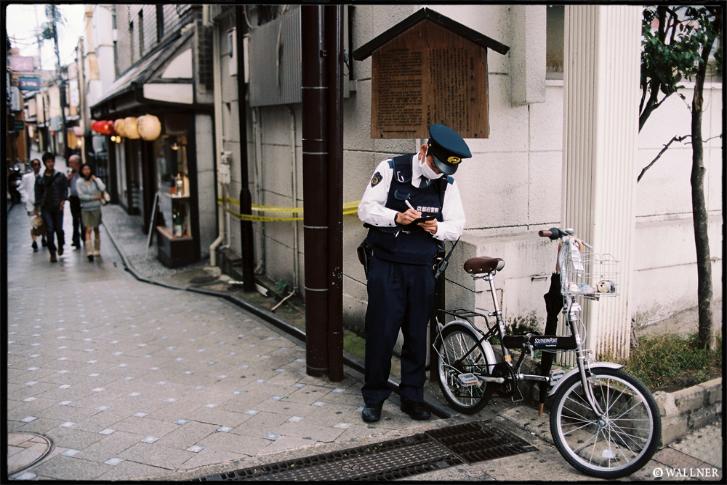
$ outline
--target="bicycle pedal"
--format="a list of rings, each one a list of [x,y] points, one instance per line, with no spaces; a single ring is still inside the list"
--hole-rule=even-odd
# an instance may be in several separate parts
[[[458,374],[457,378],[460,384],[465,387],[474,386],[479,385],[479,380],[475,374],[471,373],[467,373],[463,374]]]

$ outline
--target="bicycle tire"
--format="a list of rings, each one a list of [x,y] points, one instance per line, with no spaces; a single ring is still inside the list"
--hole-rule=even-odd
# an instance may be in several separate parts
[[[459,385],[456,380],[458,374],[480,370],[487,369],[495,362],[488,362],[482,345],[476,345],[480,338],[473,330],[462,325],[444,326],[436,348],[439,355],[437,366],[439,385],[443,395],[453,409],[464,414],[473,414],[481,410],[488,402],[491,393],[486,392],[487,383],[483,383],[478,386],[470,386],[466,387]],[[480,347],[473,351],[470,357],[457,369],[451,364],[475,345]]]
[[[552,402],[550,417],[551,434],[558,450],[568,463],[583,473],[595,477],[609,479],[627,476],[641,468],[652,458],[661,440],[661,424],[659,411],[653,396],[639,380],[620,369],[601,367],[592,367],[589,379],[595,397],[606,410],[607,421],[599,420],[578,390],[583,391],[579,372],[571,376],[559,386]],[[607,465],[593,463],[593,459],[601,432],[604,439],[600,453],[594,457]],[[592,436],[584,441],[585,436],[591,436],[595,429],[595,437],[588,460],[578,452],[583,450],[586,455]],[[645,423],[644,429],[637,427],[641,421]],[[573,443],[581,445],[579,450],[574,449]],[[578,409],[578,412],[565,405],[569,404]],[[563,430],[568,426],[576,426],[572,429]],[[640,446],[636,451],[632,450],[636,445]],[[574,434],[569,439],[565,436],[569,434]],[[616,390],[623,385],[623,391]],[[625,419],[621,417],[630,412]],[[569,414],[564,416],[564,409]],[[622,400],[623,395],[629,396]]]

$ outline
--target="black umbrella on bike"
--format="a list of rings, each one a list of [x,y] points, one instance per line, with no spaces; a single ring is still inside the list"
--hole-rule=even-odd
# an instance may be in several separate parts
[[[560,273],[553,273],[551,277],[551,284],[549,290],[544,296],[546,308],[546,323],[544,333],[546,335],[555,335],[557,329],[558,317],[563,307],[563,297],[561,293],[561,284]],[[541,358],[541,371],[543,376],[548,376],[551,370],[554,353],[548,352],[543,352]],[[540,382],[539,413],[542,414],[547,394],[548,386],[547,382]]]

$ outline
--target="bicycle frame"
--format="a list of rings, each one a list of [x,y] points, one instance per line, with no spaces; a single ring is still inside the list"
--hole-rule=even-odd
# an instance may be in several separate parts
[[[510,349],[505,345],[508,335],[504,319],[496,297],[495,284],[496,271],[480,275],[473,275],[473,280],[481,279],[487,282],[490,289],[494,310],[487,313],[470,312],[461,310],[442,312],[458,317],[466,318],[479,316],[484,318],[488,329],[486,332],[473,325],[471,327],[481,334],[479,340],[454,364],[459,364],[477,348],[494,336],[498,336],[503,359],[509,374],[509,378],[476,375],[483,382],[502,383],[510,379],[516,389],[519,380],[546,382],[550,385],[549,395],[553,395],[558,387],[558,382],[562,382],[566,376],[562,373],[548,376],[522,373],[521,368],[526,354],[533,356],[534,350],[575,350],[577,368],[568,372],[567,377],[578,371],[587,400],[595,414],[601,417],[604,413],[597,401],[588,382],[591,364],[590,351],[583,348],[583,343],[576,324],[580,323],[582,308],[574,295],[565,294],[566,303],[562,311],[566,316],[566,320],[571,336],[546,335],[526,335],[519,358],[514,365]],[[558,256],[559,263],[564,259],[566,247],[574,238],[565,235]],[[487,317],[495,317],[496,326],[490,327]],[[621,367],[616,364],[598,363],[610,366]],[[538,338],[544,345],[538,345]],[[441,322],[438,329],[441,335]],[[573,338],[574,346],[570,340],[564,340]]]

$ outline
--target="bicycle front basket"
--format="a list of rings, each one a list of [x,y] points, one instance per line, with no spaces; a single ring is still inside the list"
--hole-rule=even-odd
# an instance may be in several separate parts
[[[561,278],[561,290],[563,295],[578,295],[594,298],[618,296],[619,292],[619,262],[610,254],[606,253],[602,254],[594,253],[588,248],[584,246],[580,247],[574,241],[565,243],[564,256],[560,262]]]

